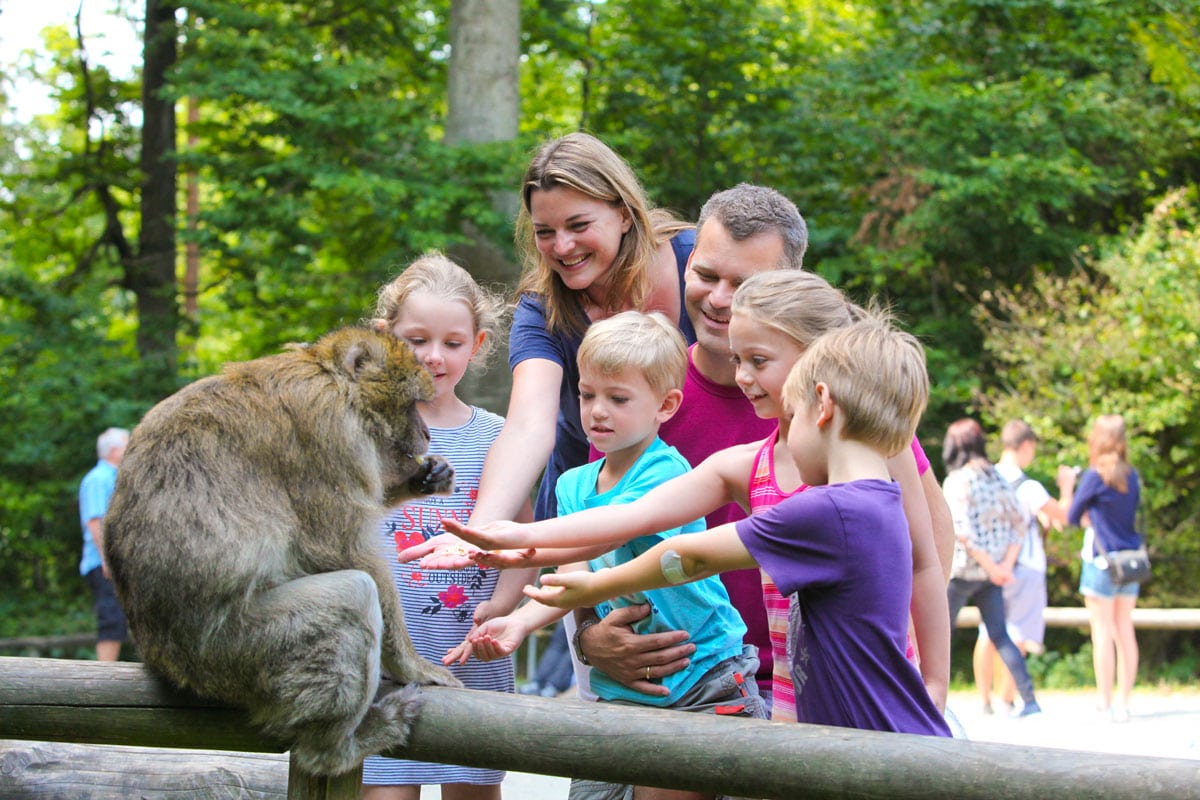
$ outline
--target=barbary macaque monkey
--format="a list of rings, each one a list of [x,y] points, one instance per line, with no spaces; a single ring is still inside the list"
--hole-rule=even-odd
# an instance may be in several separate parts
[[[441,456],[424,456],[430,436],[414,405],[433,396],[431,378],[405,343],[390,335],[357,328],[345,328],[279,354],[226,366],[222,374],[198,380],[153,407],[133,431],[104,523],[107,563],[145,665],[174,683],[209,698],[248,708],[256,725],[289,743],[299,766],[313,775],[337,775],[356,767],[364,756],[402,745],[419,710],[418,691],[411,685],[376,699],[381,667],[398,683],[461,685],[448,671],[417,656],[406,630],[399,598],[382,554],[379,523],[387,508],[419,495],[450,492],[454,470]]]

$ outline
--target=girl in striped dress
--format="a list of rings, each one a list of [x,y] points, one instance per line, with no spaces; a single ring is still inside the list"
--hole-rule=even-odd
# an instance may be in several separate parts
[[[426,253],[380,290],[373,325],[407,341],[433,377],[434,398],[417,406],[430,432],[429,452],[445,456],[455,468],[455,489],[449,496],[429,496],[393,509],[382,525],[382,541],[403,605],[407,629],[419,654],[436,662],[463,640],[477,623],[512,611],[521,597],[521,587],[533,578],[536,570],[499,570],[476,567],[465,570],[422,569],[415,564],[398,564],[396,552],[442,532],[442,519],[467,520],[475,504],[483,462],[504,421],[502,417],[461,401],[455,389],[471,364],[484,365],[503,318],[504,301],[478,285],[468,272],[439,253]],[[418,800],[423,784],[440,784],[443,800],[499,800],[503,771],[371,756],[364,761],[364,800]],[[468,689],[514,692],[514,671],[512,659],[448,665]]]

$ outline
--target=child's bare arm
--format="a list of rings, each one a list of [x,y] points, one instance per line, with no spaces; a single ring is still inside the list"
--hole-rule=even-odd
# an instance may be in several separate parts
[[[525,594],[540,603],[561,608],[589,606],[606,599],[639,591],[694,581],[726,571],[754,567],[756,563],[738,536],[732,523],[704,532],[676,536],[660,543],[632,561],[594,573],[562,571],[542,577],[542,588],[526,587]]]
[[[740,446],[716,453],[694,469],[656,487],[630,503],[619,503],[525,525],[509,522],[497,522],[482,526],[464,526],[448,518],[443,525],[446,529],[472,545],[485,549],[562,548],[605,545],[609,550],[634,538],[676,528],[703,516],[732,501],[743,502],[729,478],[744,460]]]
[[[942,567],[935,543],[932,519],[925,491],[911,450],[906,448],[888,461],[889,471],[900,487],[902,500],[912,545],[912,564],[913,578],[910,610],[923,679],[931,696],[940,709],[944,707],[947,697],[950,666],[950,630],[948,606]]]
[[[523,588],[536,580],[537,570],[534,566],[520,569],[510,569],[502,571],[497,581],[496,587],[490,599],[479,604],[474,615],[474,623],[479,624],[489,619],[511,613],[523,598]]]

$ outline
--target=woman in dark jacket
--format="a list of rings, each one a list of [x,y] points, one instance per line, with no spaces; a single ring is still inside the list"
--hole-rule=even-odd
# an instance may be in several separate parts
[[[1070,524],[1086,526],[1083,546],[1080,589],[1089,612],[1095,677],[1099,696],[1098,709],[1111,712],[1113,721],[1124,722],[1129,720],[1129,701],[1137,671],[1139,654],[1132,614],[1138,596],[1139,584],[1114,585],[1105,568],[1107,551],[1141,548],[1143,541],[1134,524],[1140,497],[1139,475],[1127,461],[1125,424],[1121,415],[1111,414],[1096,419],[1088,438],[1089,467],[1080,475],[1076,488],[1070,473],[1060,477],[1064,501],[1070,498],[1068,517]],[[1114,671],[1119,700],[1113,705]]]

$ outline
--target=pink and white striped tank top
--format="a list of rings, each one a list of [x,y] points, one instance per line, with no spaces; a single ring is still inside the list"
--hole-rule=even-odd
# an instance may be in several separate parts
[[[772,720],[796,722],[796,704],[787,636],[791,602],[782,595],[766,572],[761,572],[764,599],[773,658],[772,697]],[[787,497],[806,488],[803,484],[795,492],[785,493],[779,487],[776,480],[773,450],[777,442],[779,432],[777,427],[756,453],[748,489],[748,498],[752,514],[775,505]]]

